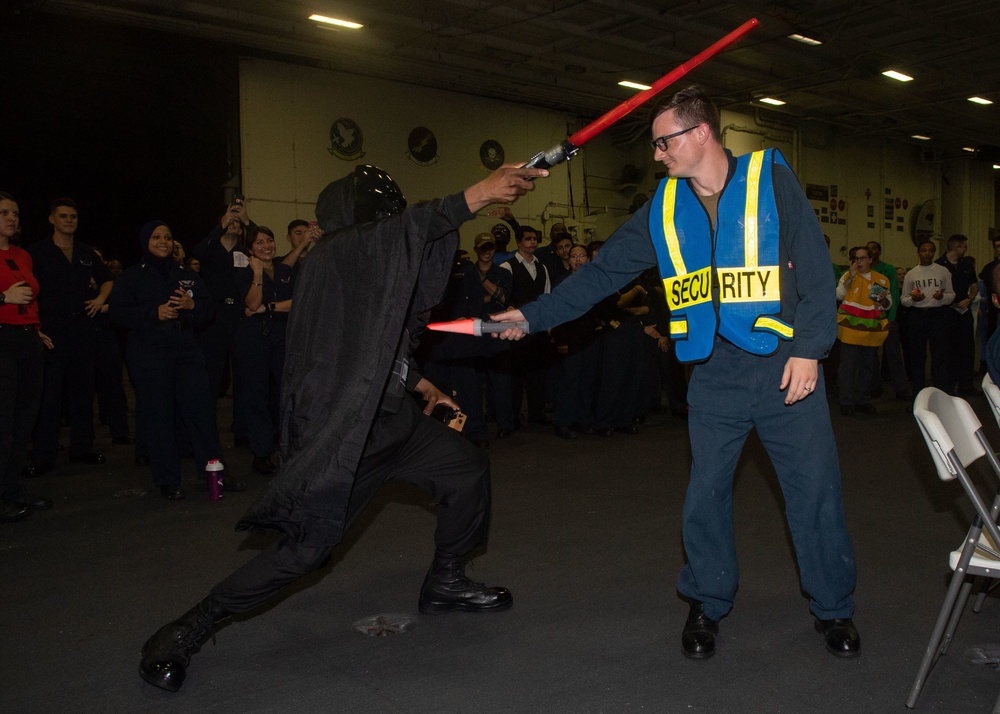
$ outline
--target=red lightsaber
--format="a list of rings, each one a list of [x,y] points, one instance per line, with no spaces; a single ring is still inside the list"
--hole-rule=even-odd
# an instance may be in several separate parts
[[[479,337],[485,334],[500,333],[510,328],[518,328],[528,333],[528,321],[498,322],[484,321],[477,318],[470,318],[447,322],[430,323],[426,327],[431,330],[470,335]]]
[[[548,168],[568,160],[579,151],[580,147],[589,140],[612,125],[708,59],[717,54],[753,29],[759,24],[757,18],[752,18],[698,54],[669,72],[654,83],[651,87],[630,98],[549,150],[536,154],[525,166],[529,168]]]

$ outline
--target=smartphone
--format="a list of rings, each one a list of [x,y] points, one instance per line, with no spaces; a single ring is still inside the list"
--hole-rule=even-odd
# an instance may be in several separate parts
[[[460,411],[439,403],[432,411],[431,418],[440,421],[450,428],[460,432],[463,430],[467,418],[465,414]]]
[[[245,196],[239,192],[235,192],[232,198],[231,205],[243,205],[245,201]]]

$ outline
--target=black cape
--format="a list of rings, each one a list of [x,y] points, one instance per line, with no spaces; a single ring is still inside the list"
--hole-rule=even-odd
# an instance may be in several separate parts
[[[458,240],[457,227],[472,217],[462,193],[407,208],[402,214],[359,226],[353,225],[353,180],[350,176],[330,184],[318,197],[316,214],[325,235],[317,242],[296,283],[287,332],[286,359],[282,386],[280,468],[260,500],[241,518],[236,530],[280,530],[297,542],[319,547],[336,545],[343,538],[346,512],[357,468],[406,327],[418,333],[421,319],[442,297]]]

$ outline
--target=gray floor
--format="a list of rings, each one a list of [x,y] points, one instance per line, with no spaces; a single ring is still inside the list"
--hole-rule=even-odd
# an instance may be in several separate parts
[[[0,528],[2,644],[0,648],[0,711],[5,712],[838,712],[901,712],[949,576],[945,554],[962,539],[970,517],[958,485],[938,483],[907,404],[882,399],[876,417],[833,417],[842,459],[847,513],[858,555],[857,622],[865,644],[859,660],[838,660],[825,652],[799,588],[779,493],[768,461],[754,438],[741,463],[735,489],[735,516],[743,579],[736,607],[722,623],[717,657],[691,662],[680,655],[679,634],[686,611],[673,586],[681,561],[680,512],[689,461],[685,423],[669,416],[653,417],[640,435],[565,442],[538,428],[492,444],[494,515],[490,548],[474,562],[473,577],[511,587],[517,603],[511,611],[494,615],[418,616],[415,598],[432,550],[433,510],[418,492],[387,486],[328,568],[294,588],[263,612],[225,627],[193,660],[185,687],[175,695],[145,685],[136,674],[140,645],[151,632],[201,598],[215,581],[251,556],[267,540],[235,533],[231,526],[264,486],[264,478],[248,475],[249,491],[209,503],[187,461],[189,498],[175,504],[153,492],[147,471],[132,466],[132,448],[97,443],[110,457],[107,466],[92,469],[61,464],[54,473],[29,482],[36,493],[54,496],[55,509]],[[991,598],[980,615],[965,614],[953,647],[932,672],[917,711],[988,712],[1000,689],[998,670],[970,663],[964,654],[971,646],[1000,641],[1000,602]],[[414,616],[413,630],[374,639],[352,630],[353,621],[384,612]],[[1000,437],[981,397],[971,400],[996,445]],[[250,456],[243,450],[228,450],[230,462],[247,474]]]

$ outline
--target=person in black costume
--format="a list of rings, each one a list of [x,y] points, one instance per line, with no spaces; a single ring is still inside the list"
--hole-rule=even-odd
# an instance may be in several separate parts
[[[533,188],[532,178],[549,175],[547,170],[505,167],[461,193],[407,208],[399,189],[383,170],[361,165],[350,175],[329,185],[318,197],[316,215],[324,232],[297,280],[287,330],[287,348],[281,412],[281,463],[262,498],[243,516],[236,529],[278,531],[279,537],[261,553],[217,584],[207,597],[180,618],[162,627],[145,643],[139,670],[145,682],[175,692],[183,683],[189,661],[225,618],[259,607],[287,584],[324,565],[330,552],[383,483],[392,478],[420,485],[438,503],[434,558],[417,603],[422,613],[500,611],[513,605],[509,590],[476,583],[465,577],[465,555],[486,541],[490,500],[489,462],[483,452],[441,423],[426,417],[437,403],[456,404],[415,372],[409,357],[425,313],[439,301],[447,282],[458,239],[457,228],[491,203],[509,203]],[[413,390],[428,403],[423,412],[408,392]]]

